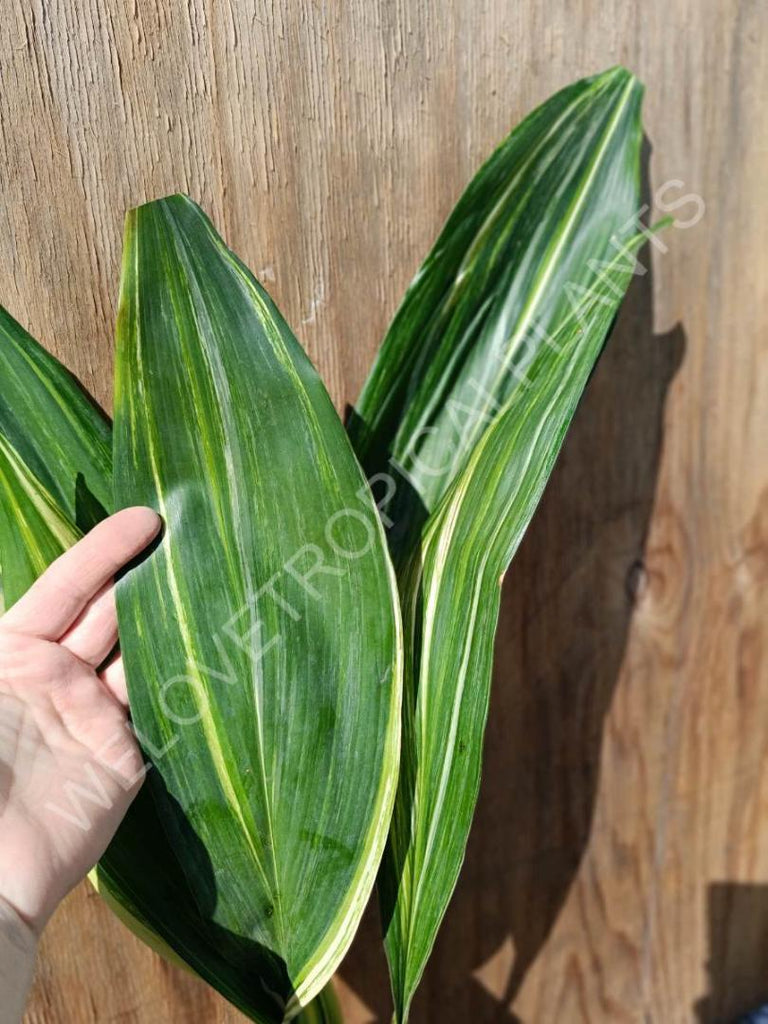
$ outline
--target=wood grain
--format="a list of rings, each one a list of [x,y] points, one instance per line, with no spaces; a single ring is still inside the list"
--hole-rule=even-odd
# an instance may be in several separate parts
[[[381,335],[413,271],[478,162],[527,110],[569,80],[622,61],[646,81],[650,195],[671,178],[704,198],[707,212],[696,226],[670,230],[649,274],[637,280],[533,526],[506,582],[482,796],[465,869],[415,1008],[414,1022],[723,1022],[768,995],[768,193],[768,7],[763,0],[521,0],[413,0],[318,2],[33,0],[7,5],[0,26],[0,299],[109,406],[122,215],[128,206],[178,189],[203,202],[232,245],[261,276],[316,361],[339,407],[356,396]],[[62,907],[44,937],[29,1024],[242,1020],[218,996],[144,949],[83,886]],[[340,988],[350,1021],[387,1019],[387,984],[372,911],[341,973]]]

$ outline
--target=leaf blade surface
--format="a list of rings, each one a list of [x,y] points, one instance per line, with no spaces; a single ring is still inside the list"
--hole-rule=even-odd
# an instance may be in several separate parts
[[[118,335],[115,484],[117,504],[149,503],[163,515],[167,532],[158,550],[117,588],[120,626],[133,712],[144,744],[163,753],[149,779],[167,832],[204,917],[233,941],[233,954],[258,966],[267,985],[294,1010],[320,990],[350,942],[378,867],[394,795],[399,737],[400,665],[399,614],[393,577],[375,508],[332,405],[319,379],[272,303],[239,261],[225,248],[200,210],[184,197],[170,197],[129,214]]]
[[[4,308],[0,306],[0,370],[2,374],[2,401],[0,405],[0,432],[17,454],[19,460],[36,478],[66,515],[84,533],[103,518],[111,504],[111,428],[108,420],[65,367],[37,343]]]
[[[501,579],[533,514],[574,411],[635,268],[641,138],[639,82],[621,68],[569,86],[531,114],[494,153],[465,192],[396,314],[350,424],[350,436],[369,475],[383,474],[395,493],[383,507],[400,582],[406,648],[401,773],[391,832],[378,884],[397,1019],[405,1020],[460,870],[478,791]]]
[[[0,309],[0,377],[13,383],[0,394],[0,581],[10,607],[51,563],[83,535],[77,518],[86,529],[112,508],[111,425],[88,400],[77,381],[13,320],[9,313]],[[148,787],[143,787],[103,857],[90,874],[91,880],[109,906],[132,931],[170,962],[193,970],[254,1020],[274,1021],[274,1001],[265,991],[257,975],[243,967],[242,960],[230,962],[226,943],[203,917],[174,856]],[[341,1019],[332,988],[328,987],[298,1016],[301,1021]],[[30,467],[44,467],[43,482]],[[21,394],[25,402],[13,404]]]

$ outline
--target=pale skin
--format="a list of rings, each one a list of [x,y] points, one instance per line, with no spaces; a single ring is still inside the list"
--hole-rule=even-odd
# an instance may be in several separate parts
[[[0,620],[0,1006],[0,1022],[19,1020],[32,970],[36,941],[55,907],[102,855],[143,781],[144,768],[139,747],[130,728],[125,676],[120,655],[110,657],[118,640],[114,576],[143,551],[159,533],[162,521],[150,508],[125,509],[102,523],[49,568],[28,592]],[[72,802],[78,786],[93,795]]]

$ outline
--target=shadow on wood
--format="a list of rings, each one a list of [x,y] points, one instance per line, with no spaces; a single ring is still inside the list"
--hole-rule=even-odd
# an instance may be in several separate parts
[[[606,349],[591,380],[541,504],[505,581],[496,650],[496,663],[480,796],[462,874],[412,1010],[413,1022],[516,1021],[509,1007],[553,926],[574,879],[589,837],[598,781],[603,724],[621,668],[637,589],[643,584],[643,550],[652,509],[661,446],[665,395],[685,351],[682,330],[654,337],[652,326],[652,281],[650,272],[634,281]],[[372,906],[340,974],[371,1012],[355,1020],[389,1020],[391,1004],[377,916]]]
[[[158,768],[153,767],[104,856],[97,866],[100,890],[104,888],[139,920],[140,924],[153,930],[202,977],[234,1003],[261,1015],[260,1019],[280,1021],[295,990],[285,962],[277,952],[246,934],[235,932],[215,922],[221,884],[226,884],[227,865],[214,865],[208,851],[180,804],[170,793]],[[191,888],[187,873],[193,868],[195,883]],[[185,850],[184,866],[177,859],[177,852]]]
[[[768,1002],[768,885],[729,883],[711,884],[708,893],[709,956],[707,970],[709,993],[695,1005],[695,1019],[702,1024],[734,1024],[734,1020]]]

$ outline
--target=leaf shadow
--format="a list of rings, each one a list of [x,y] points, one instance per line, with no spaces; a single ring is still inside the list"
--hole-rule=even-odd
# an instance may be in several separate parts
[[[462,872],[410,1015],[413,1022],[522,1022],[511,1009],[529,970],[550,934],[577,873],[590,835],[598,782],[603,725],[621,669],[637,590],[643,580],[643,553],[656,490],[666,393],[684,355],[685,337],[680,326],[663,335],[653,335],[653,283],[651,271],[633,281],[608,344],[594,372],[536,515],[505,580],[496,646],[494,677],[479,799]],[[388,1020],[392,1007],[376,909],[371,905],[340,974],[370,1012],[366,1020]]]
[[[703,1024],[754,1024],[768,1019],[768,1013],[763,1009],[764,1016],[750,1016],[759,1007],[768,1003],[768,885],[728,882],[709,885],[708,900],[709,953],[707,964],[709,993],[694,1005],[695,1019]]]
[[[78,528],[84,533],[107,517],[108,512],[89,488],[83,473],[77,472],[75,486],[75,521]]]
[[[284,959],[257,941],[218,925],[214,920],[220,872],[225,865],[214,866],[208,852],[178,802],[170,795],[159,772],[153,767],[96,870],[100,884],[127,894],[135,907],[139,907],[145,922],[205,979],[235,1005],[260,1012],[263,1020],[278,1023],[283,1019],[283,1011],[294,992]],[[195,888],[190,887],[174,851],[184,847],[186,864],[194,864]]]

